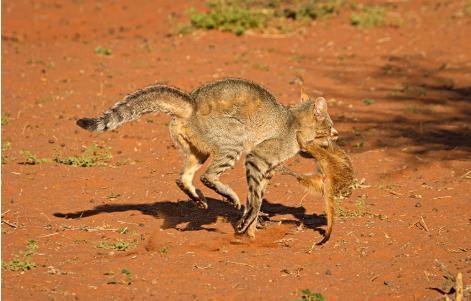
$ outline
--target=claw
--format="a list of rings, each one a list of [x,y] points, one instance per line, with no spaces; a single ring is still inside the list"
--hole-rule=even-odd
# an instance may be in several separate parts
[[[238,233],[243,233],[247,231],[252,224],[256,222],[257,216],[257,214],[253,214],[253,210],[248,210],[240,220],[236,230],[237,230]]]
[[[235,199],[228,197],[226,197],[222,200],[231,204],[237,209],[241,209],[241,204],[239,200],[235,200]]]
[[[195,200],[193,200],[199,208],[206,209],[208,209],[208,205],[205,197],[202,192],[198,189],[196,189],[196,193],[198,194],[199,199]]]

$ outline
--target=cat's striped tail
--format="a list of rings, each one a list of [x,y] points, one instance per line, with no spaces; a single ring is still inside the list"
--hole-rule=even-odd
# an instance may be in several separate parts
[[[190,95],[183,91],[177,88],[165,85],[156,85],[138,90],[128,95],[121,101],[117,103],[101,116],[94,118],[84,118],[80,119],[75,123],[80,127],[93,132],[98,132],[112,130],[124,123],[138,119],[142,114],[153,112],[163,112],[175,117],[184,118],[189,118],[193,111],[193,101]]]

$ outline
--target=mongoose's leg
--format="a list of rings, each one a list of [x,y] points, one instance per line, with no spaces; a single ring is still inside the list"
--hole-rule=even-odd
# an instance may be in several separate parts
[[[310,190],[314,192],[323,193],[324,181],[323,182],[324,176],[321,174],[317,174],[313,175],[308,175],[310,176],[301,175],[298,179],[299,183],[301,184]]]
[[[263,143],[263,145],[259,145],[255,150],[247,155],[245,164],[247,180],[249,188],[249,196],[248,196],[246,209],[243,216],[239,222],[237,230],[240,234],[246,232],[249,236],[254,237],[254,233],[256,228],[256,223],[262,202],[263,186],[267,186],[263,182],[268,182],[271,170],[275,164],[272,164],[267,157],[271,157],[268,149],[264,149],[271,147],[272,150],[275,150],[270,143]]]
[[[226,198],[230,202],[239,210],[241,206],[239,198],[235,192],[228,186],[219,181],[219,177],[221,173],[230,168],[233,168],[236,160],[240,157],[240,151],[233,149],[228,150],[222,150],[217,154],[215,155],[213,160],[204,173],[201,177],[201,181],[209,188],[215,191],[219,194]]]
[[[188,195],[198,206],[203,208],[207,208],[207,203],[205,198],[201,191],[193,186],[192,180],[196,172],[202,165],[207,158],[207,156],[197,155],[189,153],[186,158],[184,167],[181,172],[179,179],[176,180],[176,183],[180,189]]]

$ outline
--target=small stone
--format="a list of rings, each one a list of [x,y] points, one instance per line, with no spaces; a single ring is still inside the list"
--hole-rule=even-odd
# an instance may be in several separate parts
[[[420,202],[417,202],[415,205],[415,207],[419,208],[422,207],[422,206]]]
[[[332,273],[329,269],[325,271],[325,275],[332,275]]]
[[[390,282],[386,280],[383,282],[385,286],[387,286],[391,283]]]

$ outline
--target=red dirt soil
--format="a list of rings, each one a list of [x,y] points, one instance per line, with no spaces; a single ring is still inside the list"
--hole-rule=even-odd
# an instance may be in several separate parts
[[[40,1],[2,1],[2,118],[2,143],[11,142],[7,163],[2,165],[2,220],[12,225],[2,223],[2,262],[12,260],[25,249],[29,240],[36,240],[38,248],[31,257],[38,267],[24,272],[2,270],[2,298],[10,300],[295,300],[303,289],[321,293],[327,300],[435,300],[441,293],[430,288],[445,288],[444,272],[435,265],[436,258],[454,274],[462,271],[465,284],[471,283],[470,137],[471,95],[471,16],[465,12],[466,1],[376,1],[404,18],[401,27],[356,28],[349,25],[350,11],[348,7],[335,16],[309,24],[303,32],[282,36],[251,34],[241,36],[215,31],[199,31],[187,36],[169,35],[176,23],[187,20],[184,11],[193,5],[204,8],[204,2],[174,1]],[[189,91],[207,81],[228,76],[244,77],[265,85],[285,104],[296,104],[300,87],[289,83],[297,76],[304,78],[306,91],[315,97],[321,94],[329,100],[331,114],[345,148],[351,154],[357,179],[365,178],[368,186],[358,190],[341,204],[345,216],[336,218],[332,238],[325,246],[312,246],[321,239],[325,222],[321,197],[305,196],[305,191],[292,178],[276,175],[269,186],[263,208],[273,220],[251,240],[234,236],[233,226],[240,214],[198,181],[194,182],[209,198],[209,210],[195,208],[175,184],[183,160],[172,144],[167,127],[169,117],[162,114],[149,115],[109,133],[91,134],[74,125],[78,118],[98,115],[128,93],[156,82],[166,82]],[[107,166],[80,168],[54,163],[25,165],[20,150],[29,150],[39,158],[76,155],[93,143],[110,146],[113,157]],[[245,200],[246,185],[242,161],[222,177]],[[119,239],[135,243],[137,248],[125,251],[98,248],[98,244]],[[295,157],[289,164],[298,171],[313,172],[315,164]],[[110,57],[95,54],[97,45],[112,49]],[[363,104],[362,99],[375,99],[372,105]],[[126,234],[114,231],[127,226]]]

